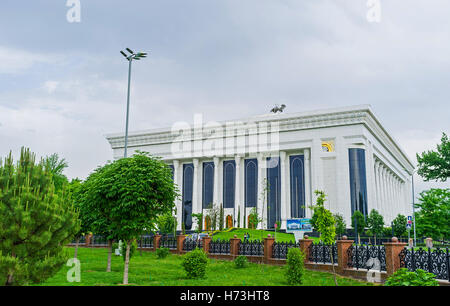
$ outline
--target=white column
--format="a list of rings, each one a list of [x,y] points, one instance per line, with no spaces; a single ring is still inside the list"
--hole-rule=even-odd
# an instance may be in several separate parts
[[[385,220],[390,222],[390,214],[388,201],[387,196],[387,187],[386,189],[387,184],[386,173],[386,169],[383,164],[381,175],[382,196],[382,198],[383,206],[382,204],[383,211],[383,215],[385,218]]]
[[[182,180],[180,180],[180,175],[179,167],[180,169],[180,164],[178,160],[174,160],[173,162],[174,172],[174,183],[177,187],[181,195],[175,201],[176,210],[177,224],[177,230],[181,230],[182,220],[182,192],[182,183],[181,185]]]
[[[266,228],[267,208],[267,196],[265,180],[266,176],[266,160],[263,155],[264,154],[259,153],[258,156],[258,209],[258,213],[260,217],[263,221],[257,225],[259,229]]]
[[[375,203],[374,208],[378,211],[380,211],[379,206],[379,185],[378,174],[378,170],[379,164],[377,160],[375,160],[373,169],[375,186],[375,197],[374,195]]]
[[[375,185],[374,170],[373,172],[374,166],[373,146],[371,142],[367,142],[367,149],[365,154],[366,170],[366,175],[367,197],[367,215],[369,215],[370,211],[374,208],[376,207],[375,202]]]
[[[241,157],[239,156],[235,156],[235,166],[236,164],[235,173],[235,206],[234,213],[235,211],[236,221],[239,214],[237,213],[240,212],[240,220],[238,221],[238,225],[239,227],[243,227],[243,222],[242,222],[244,214],[243,208],[240,202],[240,172]]]
[[[348,148],[345,139],[341,136],[335,138],[336,158],[336,163],[337,187],[338,193],[337,191],[336,199],[340,212],[343,216],[345,220],[349,228],[351,224],[351,218],[352,214],[351,207],[351,192],[350,185],[349,162]]]
[[[306,218],[311,218],[312,216],[311,212],[310,211],[310,206],[312,206],[312,200],[311,181],[311,177],[310,156],[310,151],[309,149],[305,149],[304,151],[305,171],[305,215]]]
[[[192,213],[198,213],[200,212],[199,205],[199,185],[198,181],[199,177],[198,172],[199,164],[199,160],[197,159],[193,159],[194,170],[193,179],[193,187],[192,208]],[[197,223],[195,222],[195,218],[193,218],[192,228],[195,229],[197,228]]]
[[[280,183],[281,188],[280,203],[281,207],[280,211],[281,215],[281,229],[286,229],[287,207],[287,190],[288,190],[286,182],[286,152],[284,151],[280,151],[280,175],[281,185]]]

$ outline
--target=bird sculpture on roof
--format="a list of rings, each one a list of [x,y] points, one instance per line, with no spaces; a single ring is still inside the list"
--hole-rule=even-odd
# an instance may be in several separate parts
[[[275,114],[279,112],[281,113],[286,107],[286,105],[285,104],[281,104],[281,106],[276,105],[276,106],[271,109],[271,112]]]

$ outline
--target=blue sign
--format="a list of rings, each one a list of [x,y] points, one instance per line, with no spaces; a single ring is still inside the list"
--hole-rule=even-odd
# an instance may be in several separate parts
[[[309,218],[304,218],[300,219],[287,219],[286,230],[290,232],[295,231],[312,231],[312,227]]]

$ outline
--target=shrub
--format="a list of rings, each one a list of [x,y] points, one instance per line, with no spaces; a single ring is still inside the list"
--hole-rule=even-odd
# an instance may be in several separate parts
[[[168,248],[159,248],[157,249],[156,250],[156,255],[158,259],[162,259],[167,257],[170,253],[170,252]]]
[[[302,284],[302,282],[304,271],[304,255],[299,248],[290,248],[287,255],[286,275],[287,281],[289,285],[295,285]]]
[[[401,268],[388,278],[386,282],[385,281],[385,286],[440,286],[435,278],[436,277],[433,273],[429,273],[423,270],[418,269],[414,272],[410,272],[405,268]]]
[[[130,261],[137,248],[137,244],[136,240],[133,240],[130,247],[129,257]],[[122,241],[121,248],[120,252],[123,259],[125,262],[125,260],[127,245],[126,241]]]
[[[245,268],[248,262],[247,257],[242,255],[241,255],[237,257],[236,258],[234,261],[235,267],[238,268]]]
[[[186,272],[188,278],[204,278],[206,273],[206,268],[208,260],[206,253],[201,249],[196,249],[192,251],[187,253],[183,257],[182,265]]]

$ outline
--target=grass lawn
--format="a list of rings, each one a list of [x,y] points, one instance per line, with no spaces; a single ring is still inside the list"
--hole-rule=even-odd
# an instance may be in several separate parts
[[[250,263],[248,267],[241,269],[236,269],[232,261],[223,261],[210,259],[207,269],[207,278],[197,280],[187,279],[184,270],[181,265],[182,257],[178,255],[170,255],[165,259],[157,259],[155,252],[142,252],[142,257],[137,250],[130,263],[129,285],[172,286],[271,286],[287,285],[284,275],[284,267]],[[66,279],[67,271],[71,268],[65,266],[54,276],[41,285],[65,286],[76,285],[106,286],[121,284],[123,275],[123,258],[112,255],[112,272],[106,273],[107,249],[79,248],[78,257],[81,263],[81,283],[69,283]],[[303,286],[334,286],[333,276],[329,273],[305,270]],[[355,286],[368,285],[372,284],[337,276],[339,285]],[[73,254],[74,248],[68,248],[70,253]]]
[[[294,234],[290,233],[282,233],[270,231],[251,229],[245,229],[237,228],[228,232],[224,231],[213,235],[212,239],[215,240],[219,239],[224,240],[228,240],[236,235],[242,240],[244,239],[244,234],[248,232],[250,236],[250,240],[262,240],[268,236],[268,234],[271,234],[272,238],[275,234],[275,238],[277,242],[294,242],[295,240]],[[310,237],[310,239],[317,240],[318,242],[318,238]]]

